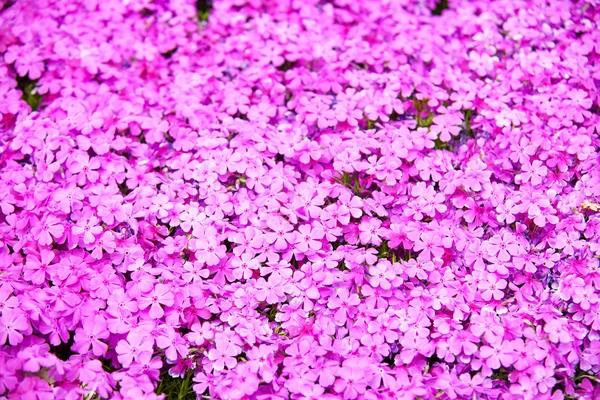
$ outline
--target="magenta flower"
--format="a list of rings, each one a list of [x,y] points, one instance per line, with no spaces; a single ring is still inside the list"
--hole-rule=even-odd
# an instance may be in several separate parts
[[[189,352],[188,348],[187,343],[180,334],[176,332],[172,327],[166,327],[164,334],[160,335],[156,338],[156,343],[158,347],[165,350],[165,354],[168,360],[172,361],[176,361],[179,357],[183,358],[187,357]]]
[[[174,303],[174,295],[170,291],[168,286],[163,284],[158,284],[147,294],[143,295],[138,299],[138,303],[141,310],[144,310],[149,307],[149,316],[152,318],[157,319],[161,318],[164,314],[163,306],[172,306]]]
[[[366,335],[361,338],[361,343],[364,347],[362,352],[364,355],[371,356],[378,360],[381,360],[389,354],[390,349],[389,345],[385,341],[383,335],[377,334],[371,335]]]
[[[46,344],[43,344],[34,346],[28,347],[18,352],[17,356],[18,358],[25,361],[23,365],[23,370],[27,372],[34,373],[38,372],[42,368],[50,368],[56,364],[56,359],[49,351],[51,347]]]
[[[10,64],[15,63],[16,70],[20,76],[29,76],[30,79],[35,80],[40,78],[44,69],[43,57],[41,57],[38,49],[33,48],[28,50],[24,47],[16,46],[10,46],[7,50],[3,60]]]
[[[69,171],[77,177],[76,180],[77,184],[81,186],[85,184],[86,180],[93,183],[97,181],[99,177],[99,172],[97,171],[101,166],[101,161],[97,158],[90,158],[87,153],[79,152],[74,154],[67,164]]]
[[[39,257],[33,254],[29,257],[23,271],[23,278],[37,285],[41,285],[47,279],[50,266],[55,257],[55,252],[44,249],[40,251]]]
[[[365,393],[368,383],[366,374],[364,370],[357,366],[343,366],[338,369],[338,377],[335,382],[334,386],[334,390],[338,393],[342,394],[344,399],[355,399],[361,394]]]
[[[217,343],[216,347],[212,349],[208,352],[208,359],[212,361],[212,368],[217,371],[223,370],[226,366],[228,369],[232,369],[237,363],[235,356],[240,353],[235,347],[231,346],[224,342],[219,342],[221,343]]]
[[[183,212],[180,216],[181,223],[181,227],[185,232],[189,232],[191,230],[197,231],[201,228],[202,222],[206,219],[206,215],[200,211],[198,207],[191,207]]]
[[[126,217],[125,211],[123,207],[120,203],[115,201],[110,204],[100,204],[98,207],[98,215],[102,220],[102,221],[108,225],[113,225],[116,221],[120,223],[121,222],[125,221]]]
[[[483,309],[479,315],[475,314],[470,315],[472,323],[470,326],[470,331],[474,334],[479,337],[483,336],[487,342],[494,342],[504,335],[505,328],[500,325],[498,316],[492,311],[488,309]]]
[[[261,277],[256,281],[255,288],[257,289],[256,298],[259,301],[265,301],[270,304],[274,304],[280,301],[281,298],[285,297],[284,286],[283,287],[284,282],[282,277],[278,274],[272,274],[268,279],[268,281]]]
[[[273,357],[275,349],[269,345],[263,344],[257,347],[253,347],[247,354],[248,358],[248,365],[250,370],[255,373],[258,373],[265,382],[271,382],[275,374],[276,370]]]
[[[83,218],[78,221],[77,224],[72,227],[72,234],[79,236],[83,236],[83,241],[87,244],[92,243],[96,240],[95,235],[101,234],[102,229],[97,218],[93,216],[87,218]]]
[[[337,122],[335,111],[331,109],[326,98],[315,96],[311,98],[305,97],[301,98],[299,102],[300,114],[304,116],[304,121],[309,124],[313,124],[317,125],[319,129],[324,129],[331,126],[335,126]]]
[[[247,0],[197,2],[167,1],[87,1],[80,7],[61,7],[62,3],[0,0],[0,399],[158,399],[169,395],[163,377],[189,382],[199,398],[349,399],[480,398],[519,399],[600,398],[600,389],[594,379],[600,372],[600,100],[598,89],[600,55],[597,0],[525,2],[458,2],[322,1],[287,2]]]
[[[548,169],[542,162],[538,160],[534,160],[531,164],[527,163],[523,164],[521,168],[521,173],[516,175],[515,180],[518,183],[525,183],[529,182],[533,185],[537,185],[541,184],[543,179],[548,173]]]
[[[128,367],[134,361],[138,361],[141,354],[145,352],[151,352],[153,343],[152,339],[146,336],[144,336],[136,332],[130,332],[128,335],[126,340],[120,340],[116,346],[115,350],[118,355],[118,360],[123,366]]]
[[[248,253],[243,253],[241,257],[236,257],[232,259],[231,263],[234,268],[232,272],[233,276],[238,280],[243,279],[249,279],[253,275],[253,271],[258,269],[259,265],[258,261],[254,258]]]
[[[138,357],[139,361],[131,363],[130,369],[133,374],[139,374],[143,373],[147,374],[150,378],[156,381],[160,380],[160,370],[163,365],[161,358],[157,356],[153,357],[151,352],[141,352]]]
[[[7,341],[11,346],[15,346],[23,340],[23,333],[30,327],[26,316],[19,310],[5,309],[0,317],[0,342],[3,346]]]
[[[441,246],[441,241],[440,237],[433,232],[425,232],[421,234],[420,238],[416,241],[413,249],[416,251],[420,251],[418,258],[419,261],[428,261],[434,258],[440,258],[444,255],[444,250]]]
[[[574,249],[581,249],[584,245],[579,241],[580,233],[573,231],[569,232],[560,232],[556,238],[555,243],[555,248],[562,249],[563,253],[570,255],[574,255]]]
[[[492,369],[497,369],[501,366],[508,367],[514,362],[514,353],[510,342],[503,341],[499,338],[496,342],[489,345],[485,345],[481,347],[480,352],[481,357],[484,358],[487,366]]]
[[[336,296],[330,299],[328,303],[328,307],[333,310],[335,310],[334,318],[336,322],[341,325],[345,324],[347,319],[348,315],[352,313],[354,309],[354,307],[360,304],[360,300],[357,294],[353,293],[351,294],[346,288],[342,288],[337,291]]]
[[[92,351],[95,356],[101,356],[105,354],[108,349],[108,345],[100,340],[107,340],[109,336],[109,332],[104,324],[100,323],[89,323],[87,324],[83,324],[83,327],[76,330],[75,335],[73,349],[79,353],[87,353],[91,346]]]
[[[546,358],[547,352],[540,348],[534,341],[530,340],[524,341],[520,339],[515,339],[512,343],[512,347],[514,354],[514,367],[521,371],[537,365]]]
[[[221,258],[225,257],[226,246],[220,244],[220,243],[216,238],[212,237],[206,237],[208,238],[196,239],[195,244],[196,250],[195,255],[198,261],[207,265],[212,266],[219,264]]]
[[[369,268],[369,274],[371,275],[370,282],[371,286],[376,287],[380,287],[385,290],[391,289],[391,283],[396,277],[396,273],[391,266],[383,262],[381,262],[376,265]]]
[[[474,354],[478,349],[477,345],[478,339],[474,335],[467,331],[459,330],[455,334],[450,340],[450,344],[449,349],[454,355],[458,355],[462,353],[468,356]]]
[[[487,273],[485,280],[480,280],[478,288],[482,290],[481,296],[484,300],[489,301],[492,297],[496,300],[500,300],[505,296],[503,291],[507,286],[506,280],[502,279],[498,279],[497,275],[493,273]]]
[[[61,238],[65,230],[59,219],[53,215],[49,215],[37,224],[32,228],[32,232],[34,239],[38,241],[40,245],[45,246],[52,244],[53,239],[57,239]]]
[[[511,256],[515,256],[520,254],[520,248],[513,235],[505,231],[500,235],[496,235],[488,240],[486,249],[489,256],[497,256],[499,260],[504,261],[509,261],[511,258]]]
[[[72,209],[73,210],[78,210],[82,208],[83,203],[81,202],[85,197],[82,190],[74,184],[71,184],[64,188],[57,189],[54,195],[54,199],[58,204],[60,210],[66,213],[70,213]]]
[[[310,225],[303,225],[298,228],[295,246],[299,251],[304,252],[315,251],[321,249],[322,245],[321,239],[324,237],[324,233],[322,229],[317,227],[311,228]]]
[[[289,243],[293,243],[295,240],[295,235],[292,231],[294,227],[286,221],[280,218],[271,218],[267,220],[267,225],[273,232],[267,232],[264,237],[268,244],[273,244],[276,250],[285,250],[288,246]]]
[[[380,228],[382,223],[379,219],[373,218],[369,218],[367,219],[363,219],[359,225],[360,235],[359,233],[360,240],[362,244],[372,244],[376,246],[380,245],[382,241],[380,236]]]
[[[439,134],[440,141],[447,142],[451,140],[452,136],[457,136],[460,132],[460,125],[462,121],[460,114],[442,114],[433,118],[433,124],[430,129],[431,133]]]

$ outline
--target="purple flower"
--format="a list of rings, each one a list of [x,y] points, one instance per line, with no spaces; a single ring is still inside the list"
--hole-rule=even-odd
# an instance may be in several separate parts
[[[101,339],[106,340],[109,336],[109,332],[104,324],[100,323],[91,322],[83,325],[83,327],[77,329],[75,333],[73,349],[80,353],[87,353],[91,346],[92,351],[95,356],[101,356],[105,354],[108,348],[107,344],[101,341]]]
[[[115,349],[119,361],[124,367],[128,367],[134,360],[139,362],[141,354],[145,352],[151,352],[153,347],[153,339],[136,332],[130,332],[127,336],[127,340],[123,339],[119,341]]]
[[[23,340],[23,332],[30,328],[29,323],[25,315],[19,310],[12,310],[8,309],[3,311],[0,317],[0,343],[4,344],[8,341],[9,345],[15,346]]]
[[[53,215],[49,215],[33,227],[32,230],[33,237],[38,241],[40,245],[49,245],[53,243],[53,239],[59,239],[63,234],[65,230],[59,219]]]
[[[212,361],[212,368],[217,371],[223,370],[226,367],[231,370],[237,363],[235,356],[239,354],[239,350],[232,346],[224,342],[218,342],[215,348],[211,349],[208,353],[208,359]]]
[[[244,0],[214,2],[207,22],[199,20],[190,1],[87,1],[82,7],[56,7],[52,2],[4,1],[0,5],[0,379],[0,398],[71,399],[86,397],[158,400],[165,374],[189,383],[199,397],[236,399],[419,398],[600,398],[593,376],[600,372],[600,207],[598,66],[600,62],[599,10],[590,1],[527,2],[527,10],[510,0],[465,7],[455,2],[332,1],[287,2]]]
[[[345,365],[339,368],[337,374],[338,377],[334,384],[334,390],[342,395],[344,399],[354,399],[365,392],[368,385],[368,376],[364,368],[357,365],[346,365],[350,362],[346,362]]]
[[[381,226],[382,222],[378,219],[374,218],[368,218],[370,219],[365,219],[359,224],[359,228],[360,234],[359,233],[360,240],[362,244],[366,244],[370,243],[376,246],[381,245],[381,239],[379,235],[379,230]]]
[[[501,366],[508,367],[514,362],[514,353],[510,342],[506,342],[499,339],[496,342],[489,345],[485,345],[481,347],[480,352],[481,357],[484,359],[487,366],[492,369],[499,369]]]
[[[335,297],[331,298],[328,303],[328,307],[333,310],[335,310],[334,318],[337,323],[342,325],[346,322],[348,315],[353,312],[354,307],[360,304],[360,300],[357,294],[353,293],[352,294],[345,288],[340,288]]]
[[[149,293],[142,296],[138,299],[139,308],[143,310],[150,307],[149,316],[156,319],[160,318],[164,315],[164,311],[161,305],[168,306],[172,306],[174,303],[174,295],[169,290],[168,286],[161,284],[157,284]]]

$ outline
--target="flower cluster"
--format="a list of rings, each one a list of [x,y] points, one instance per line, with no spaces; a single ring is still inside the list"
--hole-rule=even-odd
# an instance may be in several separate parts
[[[102,0],[0,0],[0,399],[163,399],[162,382],[180,378],[200,399],[551,399],[600,397],[600,139],[600,6],[596,0],[393,1],[379,0],[213,0]]]

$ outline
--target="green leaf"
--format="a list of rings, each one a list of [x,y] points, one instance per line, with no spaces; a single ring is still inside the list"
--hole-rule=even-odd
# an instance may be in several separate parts
[[[17,76],[17,85],[18,89],[22,92],[22,99],[31,107],[32,111],[37,111],[42,102],[43,98],[37,91],[37,80],[32,80],[27,76],[23,77]]]
[[[443,11],[449,8],[449,1],[447,0],[440,0],[436,3],[436,7],[432,10],[432,15],[434,15],[438,16],[442,15]]]
[[[197,397],[193,389],[193,372],[189,370],[183,378],[177,378],[171,377],[166,371],[161,374],[161,379],[158,384],[155,394],[165,394],[165,400],[195,400]]]
[[[212,9],[212,0],[197,0],[195,4],[197,12],[198,20],[200,21],[204,21],[204,22],[208,21],[209,16]]]

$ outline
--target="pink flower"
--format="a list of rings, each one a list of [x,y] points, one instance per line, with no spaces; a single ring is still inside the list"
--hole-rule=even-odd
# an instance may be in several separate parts
[[[539,347],[537,345],[533,340],[524,341],[521,339],[516,339],[512,341],[512,347],[514,354],[514,367],[520,371],[528,369],[530,367],[537,365],[546,358],[547,352]]]
[[[115,350],[118,355],[117,357],[120,363],[125,367],[129,367],[134,360],[139,362],[141,354],[145,352],[152,352],[153,346],[153,341],[151,338],[136,332],[130,332],[128,335],[126,340],[120,340],[116,346]]]
[[[107,253],[112,254],[116,248],[116,244],[115,237],[112,231],[105,231],[100,238],[97,239],[95,245],[92,255],[94,258],[99,259],[102,257],[102,250],[106,251]]]
[[[469,67],[477,73],[481,77],[482,77],[493,71],[496,57],[491,57],[486,53],[480,54],[472,50],[469,54]]]
[[[27,280],[37,285],[41,285],[47,278],[48,268],[55,257],[55,253],[53,251],[42,249],[38,258],[35,254],[31,254],[28,259],[24,268],[24,272],[23,277]]]
[[[215,348],[211,349],[208,353],[208,359],[212,361],[212,368],[217,371],[223,370],[226,366],[229,370],[230,369],[234,368],[237,363],[235,356],[236,356],[240,353],[235,347],[231,346],[224,342],[217,342]]]
[[[221,258],[225,258],[226,246],[220,244],[216,237],[204,237],[195,241],[195,245],[196,249],[195,255],[198,261],[207,265],[212,266],[219,264]]]
[[[108,225],[113,225],[116,221],[120,223],[126,220],[126,214],[124,209],[120,203],[116,201],[114,201],[108,204],[100,204],[98,207],[98,216]]]
[[[5,309],[0,317],[0,344],[4,345],[8,338],[8,342],[11,346],[15,346],[22,342],[23,338],[23,332],[29,329],[29,323],[24,313],[18,310]]]
[[[68,214],[73,210],[77,210],[81,208],[83,203],[81,202],[85,197],[82,190],[74,184],[71,184],[64,188],[57,189],[54,195],[54,200],[59,203],[60,210]]]
[[[480,356],[484,359],[487,366],[492,369],[498,369],[502,366],[507,367],[511,366],[514,361],[514,352],[513,354],[511,343],[500,339],[499,338],[496,342],[489,345],[485,345],[480,348]]]
[[[586,285],[583,289],[574,291],[572,298],[574,303],[579,305],[583,310],[589,310],[592,305],[598,303],[599,299],[595,289],[590,285]]]
[[[328,127],[332,127],[336,125],[337,121],[335,113],[329,106],[325,97],[314,96],[314,98],[302,97],[299,102],[300,115],[303,116],[305,122],[309,124],[316,124],[320,130]]]
[[[169,211],[174,208],[174,205],[170,198],[166,195],[161,193],[152,199],[152,204],[149,209],[150,211],[158,214],[161,218],[165,218],[169,215]]]
[[[376,246],[380,245],[382,241],[380,237],[380,228],[382,223],[379,219],[373,218],[368,218],[362,220],[358,227],[360,232],[359,236],[362,244],[368,244],[370,243]]]
[[[302,252],[315,251],[321,249],[322,245],[321,240],[324,236],[323,230],[317,227],[313,228],[309,225],[303,225],[298,228],[298,232],[296,236],[296,240],[295,247]]]
[[[442,114],[434,117],[432,122],[434,123],[430,128],[431,133],[439,134],[440,141],[446,142],[450,141],[452,136],[457,136],[460,132],[460,126],[462,119],[458,114]]]
[[[74,154],[67,164],[69,171],[73,174],[77,176],[76,180],[78,185],[82,186],[88,181],[93,183],[97,181],[99,177],[99,172],[97,171],[101,165],[101,161],[95,157],[90,159],[89,155],[83,152],[79,152]]]
[[[381,333],[386,341],[389,343],[393,343],[399,338],[398,332],[400,325],[400,320],[396,317],[389,313],[385,313],[377,316],[376,321],[369,321],[367,331],[372,334],[377,333]]]
[[[241,255],[241,258],[236,256],[236,257],[232,259],[231,264],[234,268],[232,272],[233,276],[238,280],[242,279],[247,280],[253,275],[253,271],[258,269],[259,265],[258,261],[249,253],[245,253]]]
[[[454,355],[458,355],[462,352],[468,356],[474,354],[478,349],[476,343],[480,340],[468,331],[460,330],[454,334],[450,340],[450,344],[449,349]]]
[[[256,299],[259,301],[265,301],[270,304],[274,304],[278,302],[285,296],[282,277],[278,274],[272,274],[267,281],[262,277],[257,280],[254,287],[258,290],[256,294]]]
[[[189,232],[192,229],[196,231],[200,229],[202,221],[206,220],[206,215],[200,211],[198,207],[191,207],[183,212],[180,216],[181,223],[181,227],[185,232]]]
[[[487,243],[488,243],[486,248],[487,252],[490,256],[497,256],[499,260],[507,262],[511,259],[511,255],[515,256],[520,254],[520,247],[516,241],[513,235],[506,231],[505,231],[500,235],[496,235],[489,239]]]
[[[354,399],[365,392],[368,385],[367,377],[364,369],[357,366],[343,366],[338,369],[338,377],[334,384],[334,390],[338,393],[342,394],[344,399]]]
[[[35,48],[29,48],[24,46],[20,47],[15,45],[16,46],[10,46],[4,57],[5,61],[10,64],[14,63],[18,73],[21,76],[27,76],[32,80],[36,80],[40,78],[44,69],[44,64],[43,59],[40,55],[39,49]]]
[[[274,248],[277,250],[285,250],[288,246],[289,243],[293,243],[295,239],[295,234],[291,231],[293,231],[293,226],[286,221],[281,218],[274,217],[267,220],[267,225],[273,232],[267,232],[264,237],[268,244],[274,244]]]
[[[97,218],[93,216],[87,218],[83,218],[78,221],[77,224],[72,227],[72,233],[78,236],[83,235],[83,241],[87,244],[92,243],[96,240],[95,236],[101,233],[103,229],[99,226],[99,222]]]
[[[420,238],[416,241],[413,249],[416,251],[421,251],[418,257],[418,261],[427,261],[431,260],[432,256],[435,258],[440,258],[444,255],[444,250],[441,246],[441,240],[439,236],[433,232],[425,232],[420,235]]]
[[[339,205],[336,203],[328,206],[323,210],[320,216],[321,220],[327,225],[333,227],[337,226],[339,224],[343,225],[347,225],[350,221],[350,214],[348,208],[344,205]]]
[[[79,353],[87,353],[92,347],[92,351],[95,356],[103,356],[108,349],[107,344],[101,341],[101,339],[106,340],[109,336],[109,332],[105,324],[93,322],[95,323],[85,323],[82,328],[78,328],[75,333],[73,349]]]
[[[569,255],[573,255],[575,249],[579,249],[583,247],[583,244],[579,240],[580,234],[574,230],[569,232],[560,232],[556,238],[555,243],[555,248],[562,249],[563,253]]]
[[[53,238],[56,239],[60,238],[64,232],[64,226],[60,223],[60,219],[52,215],[49,215],[41,221],[32,227],[32,233],[34,237],[39,243],[41,245],[46,246],[52,244]]]
[[[390,347],[385,341],[383,335],[377,333],[372,335],[364,335],[361,339],[361,343],[364,347],[362,353],[365,355],[371,356],[380,361],[388,355],[390,351]]]
[[[521,173],[517,174],[514,181],[520,184],[529,182],[533,185],[538,185],[542,183],[542,179],[547,175],[548,171],[547,167],[539,160],[535,160],[531,163],[526,163],[522,165],[521,169]]]
[[[349,314],[353,312],[354,307],[360,304],[360,300],[357,294],[355,293],[350,294],[347,288],[342,288],[337,291],[336,296],[330,299],[327,305],[330,309],[335,310],[334,318],[336,322],[341,325],[345,324],[346,321]]]
[[[470,331],[479,337],[483,336],[487,342],[494,342],[504,335],[504,327],[500,325],[499,319],[493,311],[487,309],[483,309],[480,314],[471,314],[471,320]]]
[[[484,300],[489,301],[492,297],[496,300],[501,300],[504,296],[503,290],[507,287],[507,283],[505,279],[500,279],[493,273],[487,273],[485,280],[480,281],[478,288],[482,290],[481,296]]]
[[[369,268],[369,273],[371,277],[369,281],[373,287],[380,287],[385,290],[391,289],[391,281],[396,278],[396,273],[391,267],[390,263],[380,262],[376,265]]]
[[[164,311],[161,305],[168,306],[173,306],[174,302],[174,295],[169,290],[169,286],[162,284],[157,284],[149,294],[141,296],[138,300],[139,307],[142,311],[150,306],[149,316],[154,319],[159,319],[164,315]]]
[[[188,345],[181,335],[172,328],[172,327],[168,327],[164,329],[164,334],[160,335],[156,338],[156,343],[158,347],[165,350],[165,355],[168,361],[176,361],[178,357],[185,358],[189,354]]]
[[[206,322],[202,323],[195,322],[191,328],[191,332],[186,335],[186,338],[198,346],[202,346],[206,341],[211,339],[214,337],[214,333],[210,324],[210,323]]]

